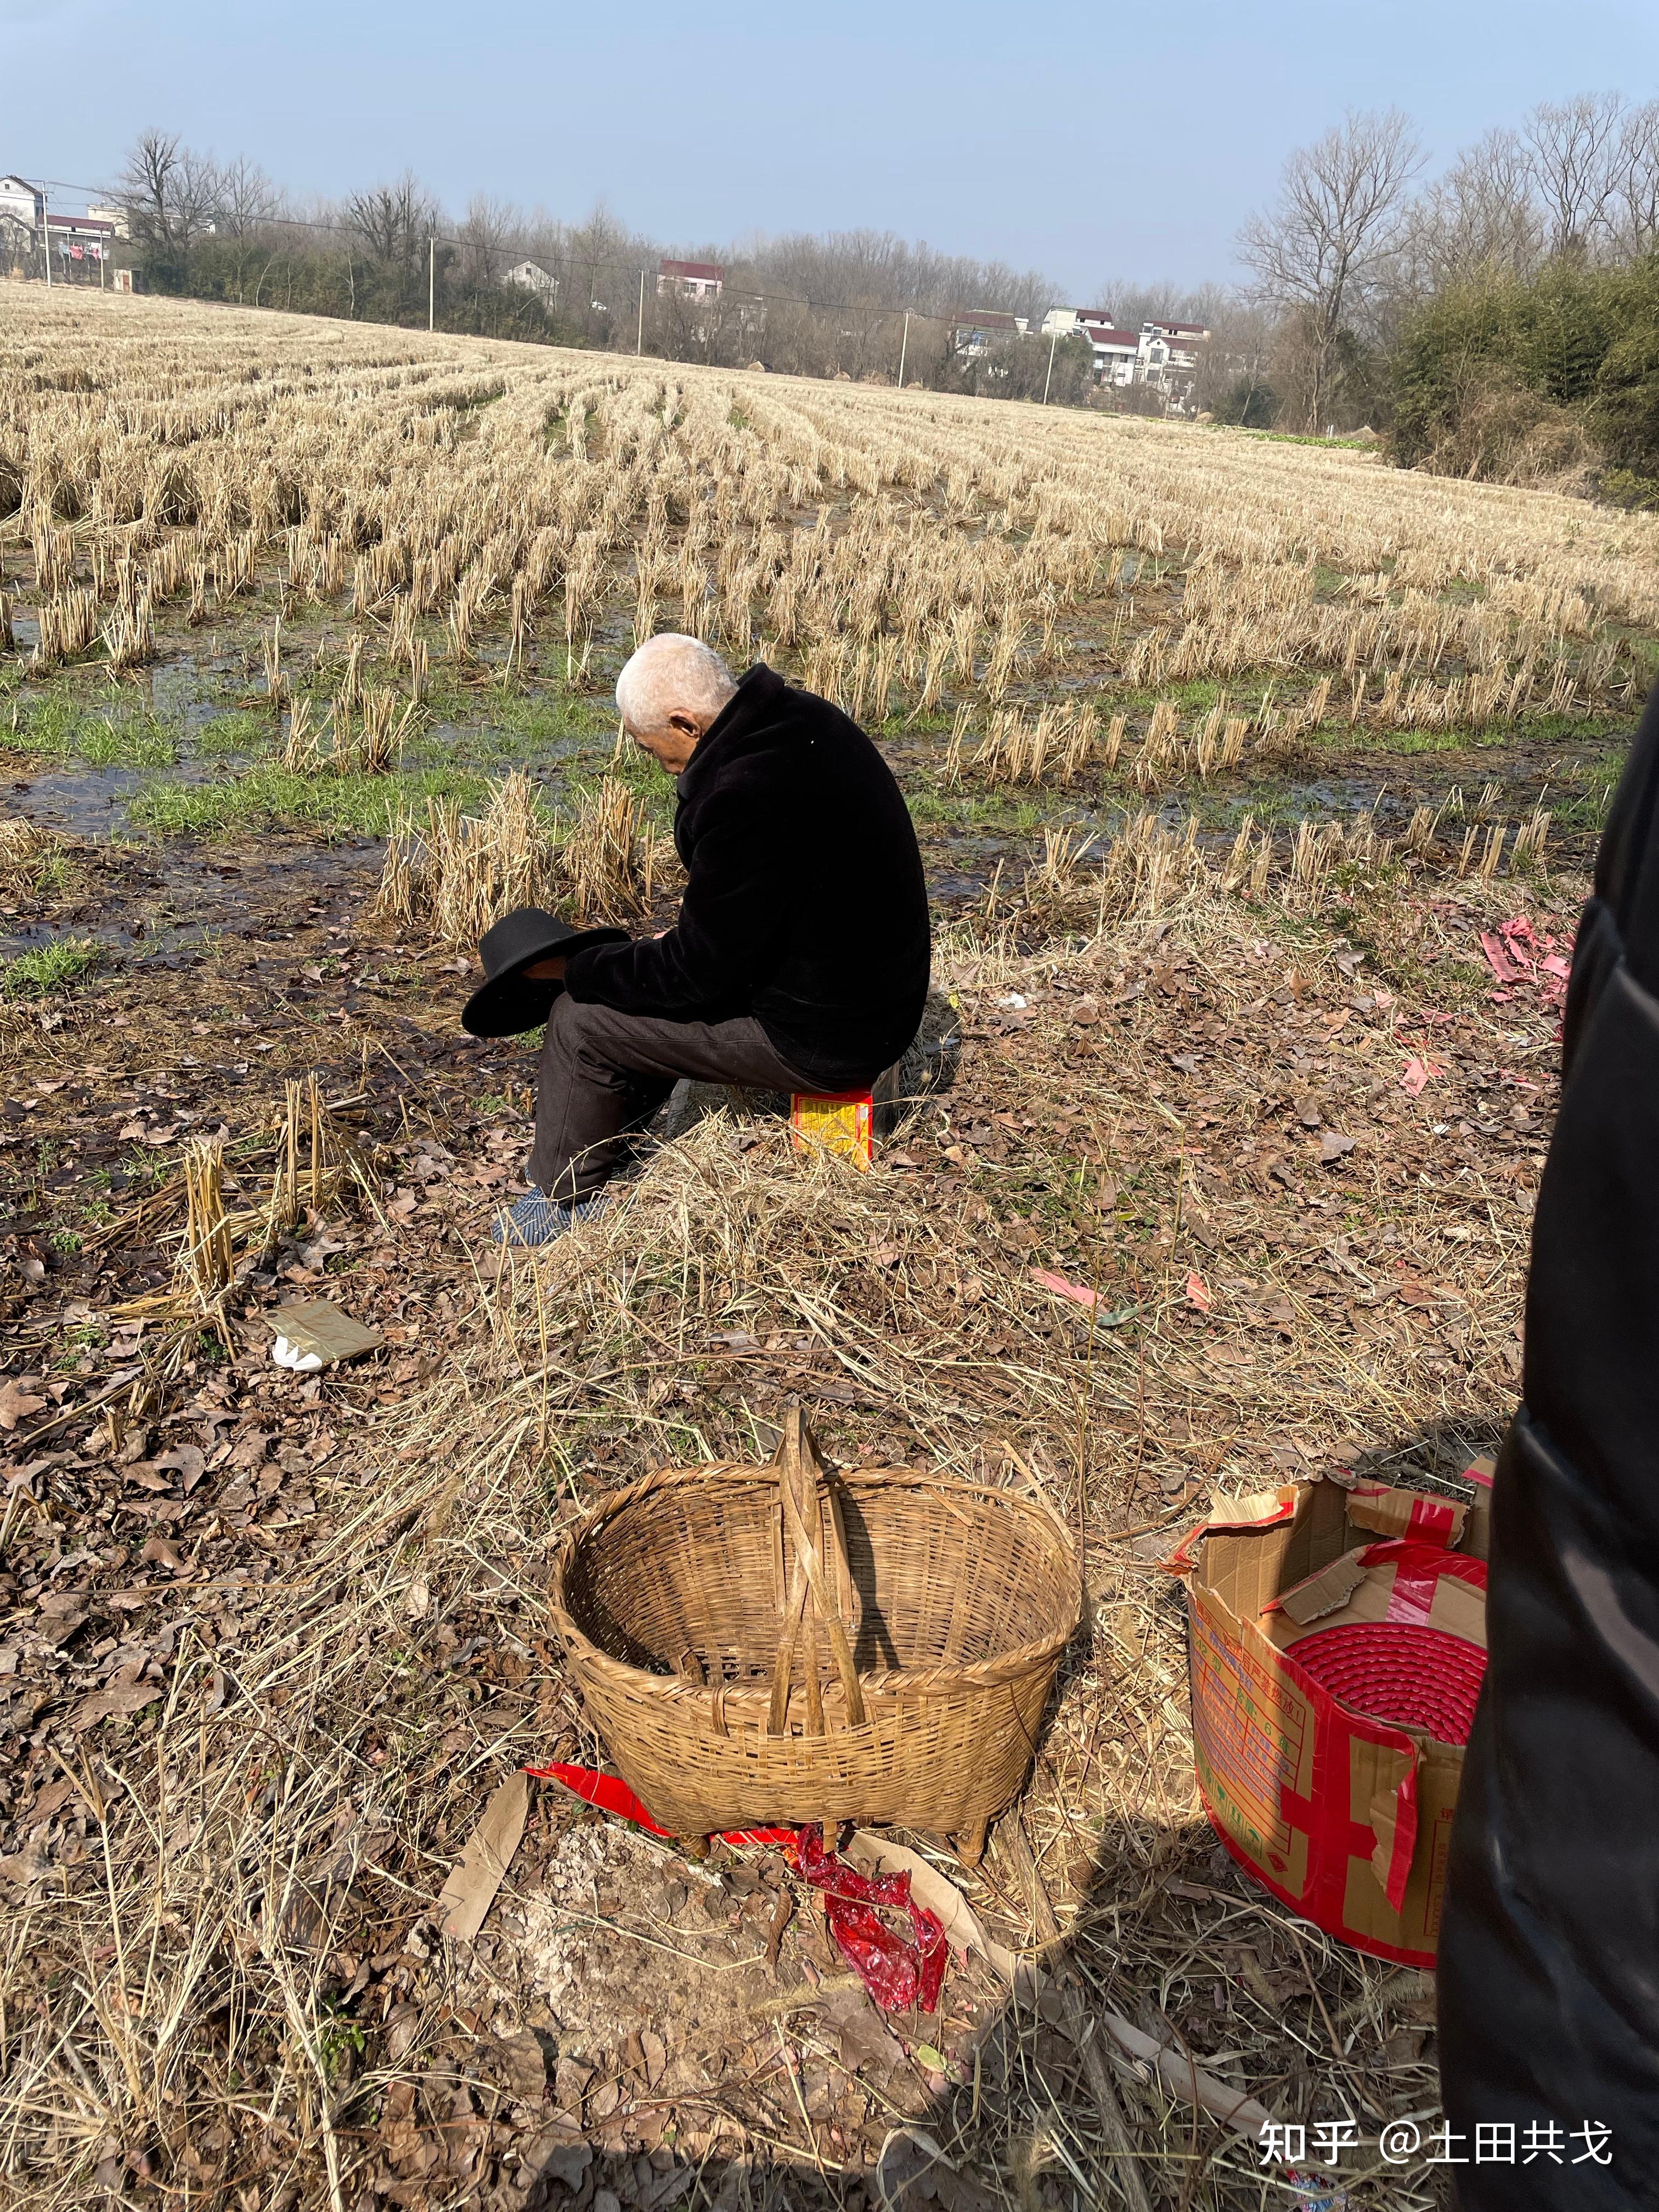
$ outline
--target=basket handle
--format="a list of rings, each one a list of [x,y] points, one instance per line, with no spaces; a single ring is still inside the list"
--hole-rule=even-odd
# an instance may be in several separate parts
[[[785,1731],[795,1652],[804,1628],[806,1632],[806,1666],[809,1729],[816,1735],[823,1732],[822,1700],[816,1662],[815,1617],[823,1619],[844,1695],[849,1727],[863,1727],[867,1717],[850,1644],[822,1557],[824,1518],[819,1489],[820,1472],[804,1429],[799,1401],[792,1399],[786,1405],[782,1435],[774,1464],[777,1472],[783,1517],[793,1546],[793,1563],[773,1675],[767,1732],[776,1735]],[[830,1540],[836,1554],[837,1579],[851,1586],[838,1514],[829,1514]]]

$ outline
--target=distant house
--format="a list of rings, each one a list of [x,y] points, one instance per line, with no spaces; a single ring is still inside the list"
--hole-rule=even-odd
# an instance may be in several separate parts
[[[95,205],[88,207],[87,214],[89,218],[109,222],[112,228],[114,237],[122,241],[129,241],[131,235],[129,214],[125,209],[105,205]]]
[[[89,216],[77,217],[60,215],[47,210],[44,216],[46,241],[62,274],[70,276],[90,268],[98,270],[100,284],[104,280],[102,264],[110,258],[116,240],[113,222]]]
[[[98,268],[100,277],[117,237],[117,225],[112,215],[88,213],[85,217],[60,214],[49,210],[44,191],[17,175],[0,176],[0,240],[13,255],[33,253],[42,243],[49,246],[64,276],[72,276],[89,266]]]
[[[1097,382],[1125,387],[1135,380],[1140,342],[1137,333],[1112,326],[1109,323],[1091,323],[1082,326],[1082,332],[1088,339],[1094,356],[1094,370]]]
[[[715,264],[665,258],[660,260],[657,278],[658,295],[677,292],[685,297],[697,299],[718,299],[723,291],[724,270]]]
[[[40,228],[44,220],[46,206],[44,192],[21,177],[9,173],[0,178],[0,221],[22,227],[33,234]]]
[[[1208,341],[1211,334],[1206,327],[1192,323],[1146,321],[1139,332],[1136,374],[1138,380],[1161,391],[1178,409],[1185,405],[1196,380],[1199,361],[1197,348]]]
[[[994,339],[1017,335],[1024,336],[1029,331],[1029,319],[1000,311],[956,309],[952,313],[952,349],[959,359],[974,360],[981,356]]]
[[[1057,307],[1049,310],[1042,325],[1042,334],[1056,338],[1081,335],[1088,338],[1093,353],[1096,382],[1121,388],[1138,383],[1152,386],[1178,409],[1190,395],[1199,366],[1196,348],[1208,340],[1211,332],[1202,325],[1176,321],[1146,321],[1137,331],[1116,326],[1108,309]]]
[[[507,270],[503,280],[506,283],[540,295],[550,295],[557,291],[559,280],[535,262],[526,258]]]
[[[1112,327],[1114,319],[1109,311],[1103,308],[1054,307],[1046,314],[1041,327],[1041,334],[1053,337],[1066,337],[1091,328]]]

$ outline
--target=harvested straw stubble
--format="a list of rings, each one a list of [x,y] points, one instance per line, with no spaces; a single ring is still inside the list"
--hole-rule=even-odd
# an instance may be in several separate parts
[[[647,911],[669,856],[665,842],[649,826],[642,800],[619,778],[609,776],[579,795],[574,820],[558,842],[558,864],[572,911],[584,925],[623,922]]]
[[[516,770],[501,781],[483,815],[466,817],[454,801],[429,800],[423,826],[410,812],[395,826],[388,841],[377,910],[428,927],[441,943],[474,945],[495,920],[518,906],[551,903],[556,882],[556,845],[552,823],[542,815],[527,775]]]
[[[861,1469],[823,1480],[793,1401],[773,1467],[664,1468],[599,1505],[562,1554],[552,1588],[552,1611],[586,1708],[628,1781],[659,1819],[688,1838],[758,1822],[896,1821],[951,1835],[970,1863],[981,1855],[988,1826],[1023,1784],[1061,1653],[1077,1626],[1079,1583],[1069,1534],[1048,1507],[992,1489],[902,1469]],[[827,1635],[837,1680],[820,1680],[821,1632]],[[792,1682],[798,1660],[804,1681],[799,1702]]]
[[[527,774],[516,770],[501,781],[483,815],[466,817],[454,800],[428,800],[424,824],[409,811],[394,825],[387,843],[376,910],[425,926],[443,944],[474,945],[495,921],[518,906],[563,904],[583,923],[624,921],[647,910],[665,866],[665,843],[649,826],[642,803],[620,778],[608,776],[580,793],[574,821],[566,827],[543,812]]]

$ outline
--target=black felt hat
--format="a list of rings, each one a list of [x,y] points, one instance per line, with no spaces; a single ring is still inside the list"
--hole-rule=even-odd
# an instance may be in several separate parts
[[[526,907],[510,913],[485,933],[478,948],[487,979],[467,1001],[461,1016],[463,1028],[474,1036],[488,1037],[514,1035],[544,1024],[563,986],[558,980],[526,978],[521,971],[551,956],[568,957],[591,945],[628,941],[628,932],[606,927],[578,931],[545,910]]]

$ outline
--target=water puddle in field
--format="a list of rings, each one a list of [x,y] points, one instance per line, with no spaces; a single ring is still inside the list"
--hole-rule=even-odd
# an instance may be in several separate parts
[[[252,847],[234,860],[219,851],[209,859],[184,841],[131,847],[105,868],[102,882],[67,910],[58,907],[50,922],[21,922],[16,912],[0,912],[0,956],[8,958],[64,940],[92,941],[145,965],[168,969],[198,963],[224,936],[257,937],[262,915],[291,910],[298,890],[318,909],[339,898],[357,899],[373,890],[380,872],[383,848],[379,839],[352,838],[325,848],[296,842],[276,851]]]
[[[151,933],[140,928],[128,929],[101,921],[65,926],[34,924],[0,936],[0,956],[8,959],[61,942],[83,944],[91,941],[114,951],[137,954],[156,965],[173,968],[185,963],[178,956],[196,942],[215,939],[218,933],[206,921],[162,928]]]
[[[227,714],[256,710],[240,708],[236,698],[226,698],[218,689],[204,689],[204,680],[240,672],[234,656],[220,655],[202,661],[194,656],[154,663],[148,672],[150,706],[156,717],[179,724],[187,736]]]
[[[49,769],[34,776],[10,779],[9,810],[54,833],[106,840],[127,831],[129,802],[145,788],[161,781],[198,785],[210,781],[225,765],[222,762],[183,760],[165,769],[78,766]]]

